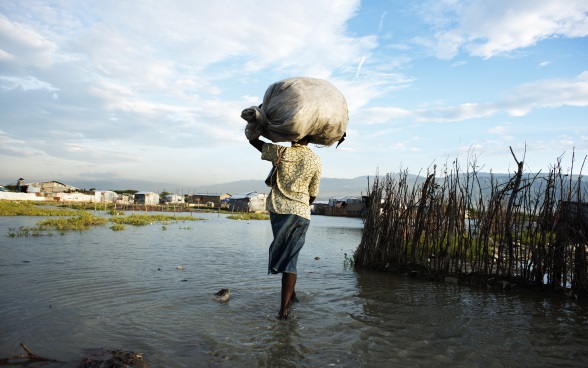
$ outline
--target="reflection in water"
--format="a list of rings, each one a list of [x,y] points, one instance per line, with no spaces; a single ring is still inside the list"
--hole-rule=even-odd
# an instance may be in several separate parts
[[[528,293],[499,293],[451,284],[424,282],[374,273],[358,272],[358,295],[365,301],[362,312],[352,317],[366,325],[355,346],[370,366],[387,363],[404,364],[407,360],[415,363],[428,365],[489,366],[497,364],[501,366],[583,366],[588,360],[585,347],[577,341],[588,342],[586,312],[572,311],[568,300]],[[568,323],[561,323],[566,313]]]
[[[545,295],[510,292],[499,293],[451,284],[426,282],[388,274],[351,270],[345,267],[344,254],[351,255],[360,241],[362,226],[361,220],[314,216],[299,261],[297,292],[300,302],[293,306],[291,320],[278,321],[280,276],[267,275],[267,253],[271,238],[269,223],[264,221],[233,221],[214,214],[208,220],[190,224],[191,231],[183,224],[166,225],[167,231],[156,225],[116,232],[104,227],[55,237],[3,239],[0,245],[0,358],[21,353],[18,342],[22,341],[37,354],[68,362],[61,366],[74,366],[85,349],[100,347],[141,351],[153,367],[292,367],[489,366],[587,366],[585,347],[588,342],[587,306],[574,306],[571,300]],[[0,235],[4,236],[9,227],[32,226],[38,218],[0,218]],[[217,303],[213,293],[225,287],[232,290],[228,303]]]

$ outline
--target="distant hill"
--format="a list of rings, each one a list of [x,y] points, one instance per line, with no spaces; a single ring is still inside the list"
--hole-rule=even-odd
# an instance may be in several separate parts
[[[65,180],[50,178],[46,180],[55,180],[78,188],[87,190],[93,188],[99,190],[122,190],[129,189],[143,191],[153,191],[159,193],[163,191],[178,194],[207,193],[226,193],[233,194],[250,192],[255,191],[262,193],[269,193],[269,188],[265,184],[263,180],[245,180],[202,186],[184,186],[172,183],[154,182],[122,179],[117,181],[111,180],[102,181],[100,180]],[[320,187],[319,200],[325,200],[331,197],[338,196],[359,196],[367,193],[367,180],[368,176],[362,176],[351,179],[322,178]]]
[[[108,180],[70,180],[62,178],[45,178],[41,180],[49,181],[53,180],[82,189],[88,190],[93,188],[97,190],[123,190],[127,189],[141,191],[151,191],[159,193],[165,191],[176,194],[211,193],[226,193],[233,194],[250,192],[255,191],[262,193],[269,193],[269,188],[265,185],[264,180],[242,180],[230,182],[207,185],[194,186],[182,185],[177,183],[144,181],[139,180],[125,179],[116,180],[112,179]],[[373,183],[374,176],[365,175],[350,179],[342,178],[321,178],[319,200],[324,200],[336,196],[359,196],[367,194],[368,184],[368,177],[370,187]],[[409,173],[408,179],[412,184],[417,177]],[[7,180],[4,184],[11,184]],[[420,181],[425,180],[421,176]],[[34,180],[28,180],[25,182],[31,182]]]
[[[52,178],[46,180],[55,180],[81,189],[114,190],[122,190],[129,189],[143,191],[153,191],[159,193],[163,191],[178,194],[209,193],[224,193],[235,194],[256,191],[262,193],[268,193],[269,189],[262,180],[245,180],[202,186],[184,186],[172,183],[154,182],[122,179],[104,181],[94,180],[90,181],[76,180],[69,181]],[[320,191],[317,200],[325,200],[337,196],[358,196],[365,195],[368,190],[368,178],[370,187],[373,183],[374,177],[366,175],[350,179],[334,178],[321,178]],[[477,182],[474,186],[473,193],[489,193],[491,177],[500,186],[506,184],[514,174],[501,174],[477,173]],[[546,174],[540,174],[533,184],[533,190],[541,190],[540,187],[545,185]],[[421,184],[425,179],[424,175],[420,176],[408,174],[407,181],[411,187],[415,182]],[[582,181],[582,190],[585,194],[588,190],[588,183]],[[443,178],[437,178],[437,183],[442,184]],[[523,174],[524,179],[535,174]],[[462,174],[461,184],[465,184],[465,179]],[[574,175],[572,181],[576,181],[578,176]],[[385,178],[385,174],[381,174],[380,179]],[[396,178],[400,174],[394,174]],[[479,182],[481,188],[477,187]]]

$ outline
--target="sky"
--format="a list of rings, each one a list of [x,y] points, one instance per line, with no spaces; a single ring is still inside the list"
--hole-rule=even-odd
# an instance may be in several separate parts
[[[564,169],[578,174],[588,150],[588,0],[414,0],[261,0],[21,1],[0,1],[0,184],[14,184],[21,176],[25,181],[118,180],[128,179],[174,183],[190,187],[250,179],[264,180],[271,165],[246,141],[241,110],[260,103],[268,86],[282,79],[302,76],[328,80],[346,97],[349,113],[346,141],[338,147],[311,147],[322,159],[324,178],[348,178],[405,171],[415,175],[458,162],[461,172],[474,167],[481,172],[508,173],[516,170],[515,157],[524,163],[525,172],[546,172],[559,161]]]

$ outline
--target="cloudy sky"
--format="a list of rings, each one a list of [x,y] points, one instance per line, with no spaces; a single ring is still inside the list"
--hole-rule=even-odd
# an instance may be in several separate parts
[[[509,146],[530,172],[544,171],[561,159],[565,168],[571,167],[573,152],[577,168],[588,153],[588,0],[434,0],[430,1],[380,0],[256,0],[28,1],[0,1],[0,184],[10,184],[20,177],[30,181],[106,180],[129,179],[175,183],[189,187],[247,179],[263,179],[270,167],[246,141],[240,111],[260,102],[268,85],[293,75],[327,79],[343,93],[349,106],[348,139],[338,148],[313,148],[323,159],[323,178],[346,178],[405,170],[415,174],[457,159],[464,169],[474,159],[484,172],[507,173],[516,168]]]

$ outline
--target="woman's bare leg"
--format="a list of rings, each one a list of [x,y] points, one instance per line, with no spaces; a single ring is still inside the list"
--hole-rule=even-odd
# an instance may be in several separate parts
[[[297,274],[293,273],[284,272],[282,276],[281,302],[281,304],[279,315],[280,318],[287,319],[290,305],[290,302],[294,294],[295,286],[297,278]]]

